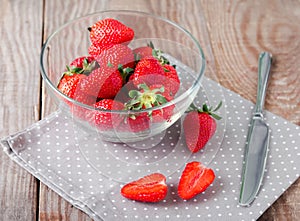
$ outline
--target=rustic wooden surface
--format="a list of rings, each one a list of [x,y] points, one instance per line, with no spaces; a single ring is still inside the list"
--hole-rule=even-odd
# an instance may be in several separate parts
[[[257,71],[257,58],[260,51],[266,50],[271,52],[275,58],[271,79],[266,100],[266,109],[300,126],[300,0],[283,1],[279,0],[234,0],[228,1],[192,0],[92,0],[88,1],[84,0],[73,1],[69,0],[46,0],[42,1],[30,0],[0,0],[0,59],[1,74],[0,87],[0,137],[4,136],[22,129],[52,112],[55,108],[44,89],[39,72],[39,55],[42,44],[50,33],[64,23],[72,19],[89,13],[106,9],[130,9],[149,12],[166,17],[180,24],[192,32],[194,36],[200,40],[201,34],[197,29],[201,21],[199,15],[201,8],[204,13],[214,56],[217,68],[216,75],[222,85],[254,102],[256,93]],[[43,221],[70,220],[92,221],[89,217],[63,199],[9,159],[4,153],[0,150],[0,221],[23,220],[39,220]],[[300,180],[298,180],[263,214],[259,220],[300,220]]]

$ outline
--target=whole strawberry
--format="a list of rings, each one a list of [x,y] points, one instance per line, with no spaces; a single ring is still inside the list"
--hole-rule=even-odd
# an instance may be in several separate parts
[[[95,96],[102,99],[109,98],[114,98],[119,91],[122,87],[129,72],[131,72],[134,64],[134,56],[132,50],[128,46],[117,44],[107,48],[104,50],[97,56],[95,58],[100,67],[96,69],[88,76],[80,82],[80,86],[81,90],[90,95]]]
[[[96,110],[89,114],[89,119],[90,123],[98,128],[98,129],[103,130],[111,130],[117,127],[120,123],[122,119],[120,115],[116,112],[112,111],[118,110],[122,110],[125,106],[120,102],[110,99],[103,99],[94,104],[94,106]]]
[[[81,74],[87,75],[93,70],[98,67],[98,65],[93,56],[83,56],[75,59],[68,65],[66,67],[67,70],[63,73],[66,75]]]
[[[159,173],[154,173],[127,184],[121,189],[121,194],[125,197],[129,199],[144,202],[152,202],[152,203],[161,201],[162,200],[166,197],[168,190],[168,188],[166,182],[166,177],[163,175]]]
[[[86,77],[85,75],[81,74],[64,74],[60,80],[58,86],[57,85],[58,90],[59,90],[64,94],[70,97],[73,95],[77,87],[78,83],[82,78]]]
[[[134,56],[133,52],[128,46],[120,44],[116,44],[114,45],[106,46],[102,49],[101,53],[97,56],[95,56],[95,60],[99,63],[100,67],[104,67],[102,66],[108,67],[112,69],[113,68],[116,70],[122,66],[122,68],[134,68]]]
[[[213,110],[205,104],[203,105],[202,109],[198,109],[192,104],[189,111],[185,117],[183,123],[184,134],[187,146],[191,152],[195,153],[204,147],[209,140],[214,134],[216,130],[216,123],[215,119],[219,120],[222,118],[213,113],[221,107],[222,103],[221,101],[218,106]]]
[[[151,122],[147,112],[144,112],[140,113],[128,114],[118,127],[118,131],[123,132],[128,132],[139,133],[143,132],[144,133],[148,131],[150,127]]]
[[[188,200],[194,197],[200,193],[206,190],[208,186],[210,186],[213,181],[214,181],[215,177],[214,171],[212,169],[205,167],[202,163],[195,161],[187,164],[180,178],[180,180],[178,186],[178,196],[185,200]]]
[[[151,56],[152,56],[152,53],[153,49],[149,46],[143,46],[141,47],[135,48],[133,51],[133,52],[135,56],[135,60],[138,61],[146,57]]]
[[[170,93],[171,96],[175,96],[175,95],[178,91],[180,87],[180,80],[177,72],[175,67],[171,65],[167,64],[164,64],[163,67],[165,72],[165,76],[166,76],[165,80],[163,83],[164,85]]]
[[[111,18],[105,18],[107,19],[100,20],[90,27],[88,29],[90,32],[90,39],[93,45],[100,45],[115,44],[119,44],[123,43],[127,44],[133,39],[134,35],[134,31],[129,27],[128,27],[119,21],[115,19]]]
[[[172,100],[173,99],[165,89],[164,86],[160,85],[161,84],[152,85],[149,87],[145,84],[141,84],[137,86],[139,90],[133,90],[129,91],[129,95],[131,99],[125,104],[125,108],[129,110],[142,110],[151,108],[159,106],[164,104]],[[170,119],[172,115],[174,107],[173,105],[167,107],[151,111],[149,109],[148,116],[152,121],[153,122],[162,122],[162,121]]]
[[[145,84],[149,86],[155,84],[159,84],[165,80],[165,73],[162,66],[161,65],[157,59],[153,57],[145,57],[138,62],[135,68],[134,72],[130,77],[130,81],[131,79],[136,87],[141,84]]]

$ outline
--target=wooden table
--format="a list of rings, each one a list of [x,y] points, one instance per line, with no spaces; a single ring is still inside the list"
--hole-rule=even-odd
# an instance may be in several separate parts
[[[271,79],[266,100],[266,109],[300,126],[300,1],[294,0],[287,1],[275,0],[240,0],[222,1],[200,0],[100,0],[80,0],[76,1],[66,0],[46,0],[42,1],[34,0],[0,0],[0,6],[0,66],[1,70],[0,91],[0,137],[4,136],[22,129],[50,114],[55,108],[45,92],[39,69],[39,55],[41,47],[47,36],[64,23],[74,18],[96,11],[107,9],[131,9],[149,12],[166,17],[180,24],[190,31],[198,39],[201,34],[198,29],[200,8],[204,13],[217,69],[217,77],[223,86],[254,102],[256,94],[257,76],[257,60],[259,52],[265,50],[271,52],[275,58]],[[79,210],[75,208],[15,163],[1,150],[0,155],[0,220],[10,221],[15,220],[29,221],[36,220],[80,220],[85,221],[91,219]],[[300,180],[298,180],[261,216],[260,220],[300,220]]]

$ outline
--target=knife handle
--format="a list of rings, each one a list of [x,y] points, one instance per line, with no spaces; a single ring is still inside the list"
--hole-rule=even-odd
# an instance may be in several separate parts
[[[265,100],[266,90],[270,73],[270,71],[272,60],[272,55],[268,52],[263,52],[259,55],[258,68],[258,82],[257,93],[257,97],[254,115],[262,116],[262,113],[264,105]]]

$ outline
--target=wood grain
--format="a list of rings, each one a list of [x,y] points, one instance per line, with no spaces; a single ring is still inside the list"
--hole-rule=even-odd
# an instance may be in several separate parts
[[[272,68],[272,73],[266,99],[266,109],[300,126],[300,77],[299,73],[300,45],[300,27],[298,24],[300,20],[300,15],[299,11],[300,1],[291,1],[287,4],[280,1],[218,1],[200,0],[208,22],[208,27],[210,31],[210,37],[217,66],[217,73],[222,85],[240,94],[244,97],[254,102],[256,97],[257,73],[257,65],[258,54],[262,51],[270,51],[273,55],[274,60]],[[260,220],[298,220],[300,216],[300,181],[298,180],[261,216]]]
[[[299,12],[295,9],[299,8],[299,2],[294,2],[290,4],[285,4],[281,1],[218,1],[213,3],[210,1],[202,1],[202,4],[208,21],[212,46],[218,69],[218,77],[222,85],[240,94],[244,97],[254,102],[256,97],[257,73],[257,64],[258,56],[261,51],[270,51],[273,55],[274,61],[270,83],[268,89],[266,103],[266,109],[296,124],[300,125],[300,75],[294,73],[299,72],[299,67],[298,62],[300,58],[299,49],[300,51],[300,28],[298,24],[300,17]]]
[[[0,10],[0,37],[1,41],[0,54],[1,79],[0,82],[0,136],[2,137],[22,129],[36,121],[39,120],[39,109],[40,83],[39,66],[38,62],[41,38],[42,24],[42,6],[41,2],[34,1],[14,1],[2,0]],[[6,221],[25,220],[35,220],[37,207],[37,187],[38,181],[27,172],[15,163],[2,151],[0,151],[0,220]]]

